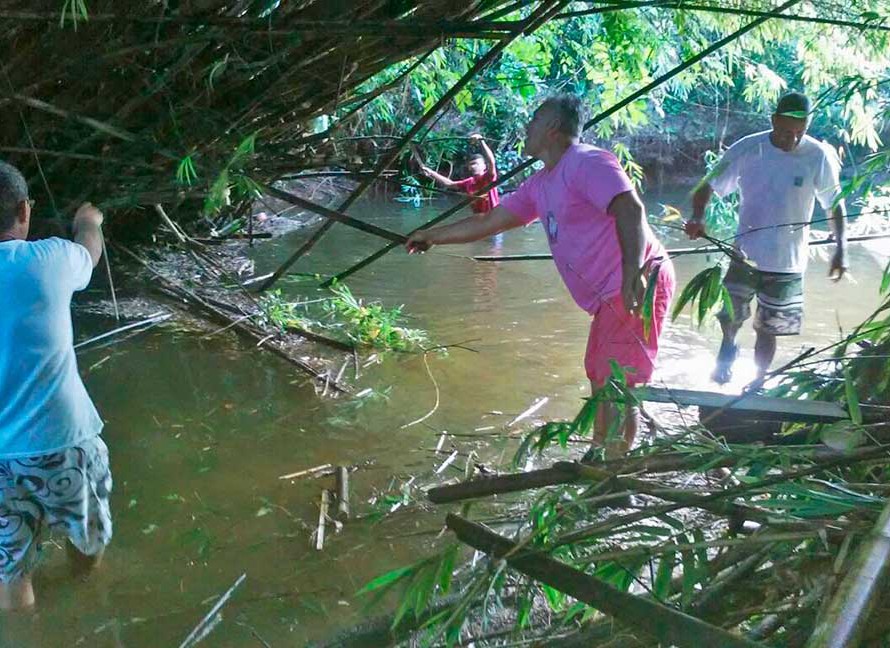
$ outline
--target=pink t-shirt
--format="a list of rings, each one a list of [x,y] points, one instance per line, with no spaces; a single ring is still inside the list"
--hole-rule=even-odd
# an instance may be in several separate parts
[[[471,176],[457,182],[454,186],[472,196],[484,187],[497,180],[497,174],[496,170],[490,170],[479,176]],[[500,204],[498,188],[494,187],[485,194],[472,203],[472,209],[474,213],[487,213]]]
[[[603,302],[620,293],[622,276],[622,257],[614,219],[606,210],[616,196],[633,190],[632,183],[612,153],[589,145],[577,144],[571,146],[552,170],[540,170],[523,183],[516,192],[504,198],[502,206],[528,224],[540,217],[545,230],[556,266],[567,288],[578,305],[590,314],[595,314]],[[666,255],[663,247],[647,226],[645,260]]]

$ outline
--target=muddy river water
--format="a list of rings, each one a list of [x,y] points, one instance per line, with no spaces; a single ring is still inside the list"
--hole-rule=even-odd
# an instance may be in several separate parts
[[[510,254],[547,251],[543,234],[537,225],[492,240],[411,257],[397,250],[347,281],[355,294],[391,305],[404,304],[410,325],[426,329],[435,344],[463,343],[476,352],[459,349],[427,357],[439,391],[439,407],[424,425],[400,428],[431,410],[437,395],[420,355],[391,355],[362,371],[357,389],[373,388],[379,396],[322,400],[288,364],[232,339],[207,339],[157,328],[109,349],[96,349],[80,356],[88,387],[106,422],[104,435],[112,454],[115,537],[102,569],[84,584],[67,580],[61,549],[48,542],[37,581],[38,613],[14,619],[0,616],[0,646],[177,646],[242,572],[248,577],[224,611],[224,621],[204,643],[209,646],[298,646],[356,622],[366,613],[354,593],[373,576],[422,557],[433,545],[444,510],[406,506],[378,521],[367,518],[351,521],[318,552],[310,544],[320,491],[331,479],[282,481],[277,476],[326,463],[362,465],[352,476],[354,511],[361,516],[393,508],[379,503],[381,492],[394,492],[415,474],[428,478],[443,459],[432,453],[441,430],[459,433],[501,432],[504,423],[543,396],[550,400],[533,418],[572,417],[588,390],[582,363],[589,321],[567,295],[551,262],[478,263],[465,258],[474,254]],[[779,360],[791,358],[803,347],[828,343],[863,319],[877,305],[881,266],[869,252],[854,245],[850,254],[852,281],[828,282],[826,260],[813,258],[806,279],[806,318],[804,335],[781,341]],[[707,389],[718,335],[715,327],[693,328],[686,314],[667,329],[656,383]],[[381,246],[370,237],[339,226],[295,270],[329,275]],[[443,204],[420,207],[369,202],[356,207],[356,216],[405,232],[443,209]],[[255,247],[258,274],[270,270],[307,235],[303,231]],[[493,463],[510,453],[516,444],[497,437],[476,447],[470,437],[454,437]],[[702,256],[688,256],[675,262],[681,285],[710,261]],[[751,379],[753,334],[746,329],[737,380]],[[79,320],[78,339],[112,327],[108,321]],[[282,283],[285,293],[305,292],[300,283]],[[466,461],[460,457],[444,474],[455,476]],[[649,195],[650,209],[667,198]]]

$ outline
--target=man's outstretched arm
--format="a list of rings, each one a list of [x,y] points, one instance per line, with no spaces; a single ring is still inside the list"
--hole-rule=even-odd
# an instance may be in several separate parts
[[[443,187],[448,188],[452,188],[458,183],[445,176],[438,173],[429,167],[424,165],[420,167],[422,172],[426,177],[430,178]]]
[[[467,243],[491,236],[497,233],[525,225],[525,221],[503,207],[497,206],[490,213],[475,215],[449,225],[416,232],[410,236],[405,246],[409,253],[424,252],[434,245]]]

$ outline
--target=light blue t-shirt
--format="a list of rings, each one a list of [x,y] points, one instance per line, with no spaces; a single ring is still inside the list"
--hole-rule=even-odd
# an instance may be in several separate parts
[[[103,425],[77,371],[70,306],[73,293],[86,288],[92,273],[93,264],[87,248],[57,237],[34,242],[16,240],[0,242],[0,458],[12,458],[49,453],[78,444],[99,434]]]

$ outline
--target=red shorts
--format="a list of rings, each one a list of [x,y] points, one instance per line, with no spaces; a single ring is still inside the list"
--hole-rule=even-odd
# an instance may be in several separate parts
[[[585,367],[588,378],[594,385],[604,385],[611,375],[611,360],[626,369],[628,386],[646,383],[651,379],[658,351],[659,340],[675,288],[676,281],[672,264],[668,261],[661,266],[656,287],[652,321],[648,337],[644,335],[642,318],[627,313],[620,294],[603,302],[592,321],[585,358]]]

